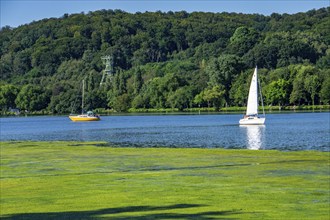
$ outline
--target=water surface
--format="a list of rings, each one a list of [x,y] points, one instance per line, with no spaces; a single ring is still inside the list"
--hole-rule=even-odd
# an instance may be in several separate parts
[[[227,148],[297,150],[310,150],[329,151],[330,121],[330,113],[295,113],[267,114],[266,124],[262,126],[239,126],[238,122],[242,115],[235,114],[187,115],[134,115],[112,116],[103,116],[101,121],[95,122],[71,122],[68,117],[62,116],[16,117],[1,118],[1,141],[17,140],[50,141],[56,140],[71,141],[105,141],[112,145],[121,146],[152,147],[180,147]]]

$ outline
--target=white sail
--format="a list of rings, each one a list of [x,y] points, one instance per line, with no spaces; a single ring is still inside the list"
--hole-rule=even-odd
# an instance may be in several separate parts
[[[261,92],[260,90],[263,112],[264,117],[259,117],[258,114],[258,81],[257,72],[257,68],[256,66],[251,82],[249,92],[247,107],[246,115],[239,122],[240,125],[263,125],[265,122],[265,118],[264,109]]]
[[[247,107],[246,115],[257,115],[258,113],[258,85],[257,72],[257,68],[255,68],[253,76],[251,82],[249,92]]]

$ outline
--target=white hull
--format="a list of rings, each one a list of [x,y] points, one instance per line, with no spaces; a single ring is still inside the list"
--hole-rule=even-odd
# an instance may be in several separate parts
[[[239,124],[242,125],[263,125],[265,122],[265,118],[253,117],[246,117],[248,118],[244,118],[239,121]]]

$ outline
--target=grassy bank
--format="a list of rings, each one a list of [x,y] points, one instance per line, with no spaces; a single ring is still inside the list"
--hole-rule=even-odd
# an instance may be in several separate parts
[[[133,148],[112,148],[104,146],[100,143],[53,142],[1,142],[1,219],[93,219],[105,217],[112,219],[260,219],[329,219],[329,152],[298,152],[258,151],[211,149]]]

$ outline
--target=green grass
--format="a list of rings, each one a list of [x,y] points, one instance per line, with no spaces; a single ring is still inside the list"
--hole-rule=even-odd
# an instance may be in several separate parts
[[[212,149],[130,148],[117,148],[107,147],[101,143],[55,142],[1,142],[1,219],[95,219],[99,218],[114,219],[268,219],[329,219],[330,192],[329,165],[329,152],[316,152],[312,151],[296,152],[261,151]]]

